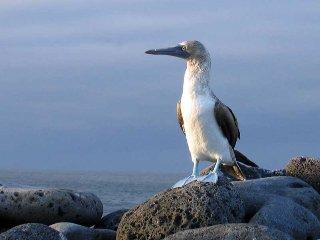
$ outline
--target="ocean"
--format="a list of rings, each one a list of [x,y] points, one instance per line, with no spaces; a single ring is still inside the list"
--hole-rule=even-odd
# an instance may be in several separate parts
[[[135,173],[114,173],[99,171],[101,172],[88,172],[44,171],[8,171],[0,170],[0,184],[7,186],[21,187],[26,186],[56,188],[69,189],[77,191],[82,191],[94,193],[96,195],[101,199],[104,207],[104,214],[123,208],[130,208],[149,199],[153,195],[172,186],[177,181],[183,177],[183,174]]]

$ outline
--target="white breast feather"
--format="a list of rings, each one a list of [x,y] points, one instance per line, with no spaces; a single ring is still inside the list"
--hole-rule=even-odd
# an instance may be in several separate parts
[[[212,161],[216,161],[219,157],[223,163],[233,162],[230,155],[229,145],[227,139],[223,136],[221,131],[214,117],[214,109],[215,101],[213,98],[205,96],[201,96],[194,99],[190,97],[183,96],[181,100],[181,109],[184,121],[184,126],[186,134],[187,141],[191,155],[193,161],[197,160]]]

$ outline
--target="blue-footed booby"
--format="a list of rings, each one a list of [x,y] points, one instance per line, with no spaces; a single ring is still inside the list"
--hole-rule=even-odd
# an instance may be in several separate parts
[[[173,187],[180,187],[189,183],[194,180],[217,183],[220,164],[224,165],[232,170],[235,176],[240,180],[245,180],[245,177],[237,163],[234,150],[237,140],[240,136],[237,119],[231,109],[220,101],[213,92],[209,86],[211,71],[211,60],[209,52],[206,49],[199,41],[185,41],[174,47],[161,49],[148,50],[146,53],[156,55],[168,55],[178,57],[186,60],[187,66],[184,77],[182,97],[177,104],[177,118],[180,126],[186,137],[193,164],[193,168],[192,175],[177,182]],[[208,174],[204,176],[200,176],[199,165],[199,161],[207,161],[216,162],[214,169]]]

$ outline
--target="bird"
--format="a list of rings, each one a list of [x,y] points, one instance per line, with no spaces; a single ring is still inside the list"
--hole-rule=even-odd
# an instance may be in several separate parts
[[[192,174],[176,183],[173,188],[184,186],[193,181],[210,182],[217,183],[219,175],[221,174],[220,169],[221,165],[235,176],[239,180],[245,180],[246,178],[239,166],[237,162],[235,154],[241,154],[234,149],[237,141],[240,137],[239,125],[236,117],[232,110],[220,100],[214,93],[209,85],[211,78],[211,59],[210,54],[203,44],[196,40],[180,42],[177,46],[173,47],[149,50],[145,52],[146,54],[159,55],[167,55],[177,57],[185,60],[187,65],[184,76],[182,95],[176,106],[177,119],[181,129],[185,135],[193,164]],[[199,161],[207,161],[215,163],[214,169],[206,175],[200,176]],[[246,164],[256,165],[245,157]]]

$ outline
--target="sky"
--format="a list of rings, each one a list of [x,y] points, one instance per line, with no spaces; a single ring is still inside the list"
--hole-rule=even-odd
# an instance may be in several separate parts
[[[302,155],[319,157],[320,87],[320,1],[314,1],[171,1],[131,0],[117,1],[93,0],[89,1],[77,0],[2,0],[0,4],[0,169],[45,170],[103,170],[115,172],[191,172],[192,165],[185,139],[177,124],[175,111],[176,103],[181,95],[185,64],[183,60],[165,56],[150,56],[143,53],[146,49],[173,46],[185,40],[200,40],[212,55],[212,89],[223,102],[232,108],[238,119],[241,135],[236,147],[261,167],[273,169],[284,167],[291,157]]]

